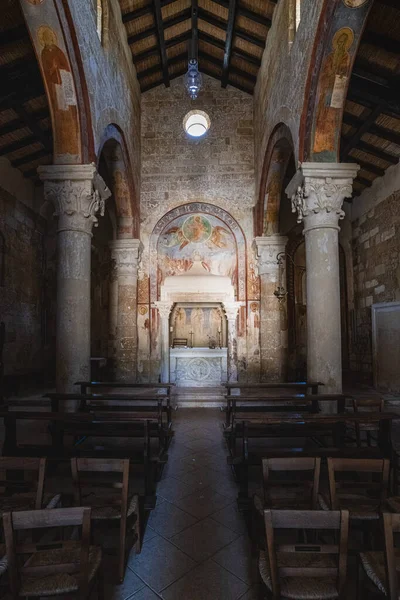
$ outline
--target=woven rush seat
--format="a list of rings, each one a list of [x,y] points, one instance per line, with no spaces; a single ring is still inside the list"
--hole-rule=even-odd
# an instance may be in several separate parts
[[[121,507],[109,505],[100,506],[92,505],[90,500],[97,500],[95,492],[82,496],[82,504],[86,506],[91,506],[92,509],[91,514],[91,520],[121,520]],[[128,501],[127,517],[128,518],[137,512],[138,506],[138,496],[132,496]]]
[[[79,568],[76,573],[56,573],[49,575],[34,577],[22,574],[19,596],[49,596],[53,595],[77,592],[79,588]],[[49,567],[67,563],[79,565],[81,547],[80,543],[75,546],[61,549],[54,549],[38,552],[29,559],[25,566],[34,567]],[[89,551],[89,582],[91,582],[96,574],[100,566],[102,557],[101,548],[97,546],[90,546]]]
[[[298,494],[288,492],[286,495],[282,490],[282,494],[276,493],[270,495],[270,501],[268,504],[268,508],[284,510],[288,509],[304,510],[308,510],[310,506],[310,502],[309,498],[299,499]],[[257,512],[263,517],[263,512],[266,507],[262,498],[258,494],[254,494],[253,498],[254,506]]]
[[[0,513],[18,511],[31,510],[35,508],[36,494],[27,492],[29,493],[18,493],[7,496],[2,496],[0,499]],[[48,493],[43,496],[43,506],[46,508],[54,508],[59,502],[61,498],[60,494],[53,495],[55,494]]]
[[[374,551],[360,553],[360,560],[365,572],[368,577],[383,594],[387,595],[386,574],[385,557],[384,552]],[[400,549],[394,549],[395,560],[397,569],[400,569]]]
[[[380,516],[380,503],[378,499],[371,498],[370,500],[363,495],[354,495],[344,498],[340,498],[339,505],[339,510],[348,510],[350,519],[355,520],[378,520]],[[327,511],[331,510],[330,502],[327,496],[323,494],[318,494],[318,500],[319,504],[322,509]]]
[[[334,577],[293,577],[280,577],[280,588],[282,600],[287,598],[293,600],[328,600],[338,598],[337,579]],[[299,568],[337,568],[336,561],[328,555],[318,555],[310,553],[278,553],[278,568],[288,567]],[[259,570],[262,580],[269,590],[272,591],[272,585],[270,569],[267,555],[265,551],[260,551],[259,566]]]

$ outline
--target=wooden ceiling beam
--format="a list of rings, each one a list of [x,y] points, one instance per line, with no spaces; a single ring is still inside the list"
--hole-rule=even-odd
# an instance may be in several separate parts
[[[198,0],[191,0],[191,49],[189,58],[197,58],[199,49],[198,44],[199,37],[198,22]]]
[[[371,187],[373,182],[373,181],[370,180],[361,176],[357,176],[356,181],[357,181],[363,185],[363,186],[367,187]]]
[[[364,134],[367,133],[370,127],[376,120],[382,111],[382,107],[380,103],[374,109],[366,119],[362,123],[356,132],[346,142],[345,146],[341,150],[341,160],[344,162],[350,152],[358,143],[361,139]]]
[[[387,108],[392,112],[400,116],[400,100],[397,92],[394,88],[385,86],[365,80],[357,75],[357,73],[353,73],[351,79],[348,97],[357,98],[355,101],[363,105],[363,100],[371,103],[376,106],[377,104],[383,105],[382,112]]]
[[[379,34],[372,31],[365,31],[362,37],[361,44],[365,43],[370,44],[386,51],[387,52],[399,55],[399,42],[396,40],[385,35]]]
[[[26,155],[22,157],[15,160],[11,161],[12,166],[16,168],[45,156],[51,156],[53,152],[49,152],[45,149],[41,149],[34,152]]]
[[[138,72],[137,76],[139,80],[143,79],[156,73],[162,71],[162,67],[160,64],[156,64],[140,72]],[[169,67],[182,61],[183,60],[187,61],[187,53],[185,52],[167,60],[168,66]]]
[[[261,65],[261,59],[251,54],[241,50],[242,49],[234,48],[232,50],[232,55],[236,56],[258,67]],[[204,32],[200,31],[199,34],[199,39],[204,42],[223,50],[225,49],[225,43],[221,40]]]
[[[154,16],[156,24],[158,42],[164,83],[166,87],[170,86],[167,55],[166,50],[164,32],[164,25],[162,17],[161,0],[154,0]]]
[[[375,135],[390,142],[400,146],[400,134],[394,131],[373,123],[369,128],[368,133]],[[356,116],[349,113],[345,112],[343,116],[343,122],[357,129],[361,126],[364,121]]]
[[[122,14],[122,18],[123,24],[153,13],[153,8],[152,3],[145,6],[126,13]],[[177,0],[161,0],[161,5],[162,7],[166,6],[175,2]]]
[[[256,22],[266,27],[270,28],[272,24],[272,20],[267,17],[258,13],[248,9],[242,6],[238,6],[238,14],[248,19]],[[230,0],[212,0],[217,4],[227,9],[231,8],[230,7]]]
[[[0,49],[7,45],[16,42],[26,39],[29,40],[29,35],[25,24],[23,24],[1,32],[0,43]]]
[[[191,37],[191,31],[187,31],[180,35],[169,39],[165,41],[165,45],[167,49],[171,48],[184,42],[189,40]],[[137,54],[133,54],[133,60],[135,64],[143,61],[153,56],[158,55],[158,48],[154,47]]]
[[[167,29],[183,22],[190,19],[191,13],[191,9],[186,9],[169,18],[164,21],[162,20],[161,7],[159,10],[160,16],[163,32]],[[139,33],[128,36],[128,44],[131,45],[153,35],[157,36],[159,31],[158,22],[156,15],[154,16],[156,25],[145,30]],[[160,0],[154,0],[155,4],[154,6],[160,6]],[[155,10],[156,13],[156,7]]]
[[[143,93],[150,90],[163,84],[163,79],[162,79],[151,83],[141,88],[142,93]],[[185,69],[180,69],[176,72],[170,75],[170,80],[172,80],[186,73],[187,70],[185,66]]]
[[[26,123],[20,118],[16,118],[1,126],[0,129],[0,137],[6,135],[19,129],[27,127]],[[44,119],[49,117],[49,112],[47,108],[41,109],[32,113],[32,117],[37,121]]]
[[[253,91],[237,83],[230,80],[229,79],[228,84],[252,96],[253,92]],[[214,79],[218,79],[218,76],[211,69],[207,69],[207,68],[203,66],[204,67],[200,67],[200,71],[214,78]]]
[[[52,153],[53,149],[51,135],[49,137],[48,133],[43,130],[37,121],[32,114],[27,112],[23,106],[23,105],[17,102],[14,106],[14,110],[18,115],[26,124],[29,129],[30,129],[37,139],[48,153]]]
[[[354,157],[354,161],[358,163],[362,169],[370,172],[379,176],[383,176],[385,173],[385,169],[378,167],[378,166],[367,161],[361,160],[358,158]],[[351,157],[351,154],[348,156]]]
[[[257,78],[256,76],[249,73],[241,69],[231,65],[230,71],[248,80],[254,86],[256,82]],[[200,50],[199,53],[199,58],[203,58],[216,66],[221,69],[221,61],[204,51]]]
[[[38,141],[34,135],[30,135],[6,145],[0,148],[0,157],[11,153],[21,149],[25,147],[38,142]]]
[[[238,3],[237,0],[229,0],[229,8],[227,28],[226,34],[226,38],[223,61],[223,65],[221,83],[222,87],[225,88],[227,87],[229,76],[229,70],[231,59],[232,50],[234,33],[236,20],[237,11],[237,7]]]
[[[399,158],[385,151],[380,149],[373,145],[360,140],[357,145],[356,149],[362,151],[391,164],[396,164],[399,162]]]
[[[227,28],[227,24],[226,21],[204,9],[199,8],[199,18],[211,25],[226,32]],[[235,35],[240,38],[263,49],[264,49],[265,45],[265,39],[261,38],[250,33],[240,28],[236,27],[235,30]]]

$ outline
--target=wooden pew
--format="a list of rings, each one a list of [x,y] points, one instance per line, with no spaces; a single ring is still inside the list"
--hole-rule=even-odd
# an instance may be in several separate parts
[[[369,423],[375,423],[379,428],[378,447],[358,448],[345,446],[345,424],[356,424],[366,418],[365,414],[344,413],[334,414],[299,414],[279,413],[245,415],[243,421],[236,421],[233,429],[231,445],[231,455],[228,459],[228,463],[234,468],[240,484],[239,501],[242,507],[246,505],[248,500],[248,469],[252,466],[260,465],[262,458],[271,457],[308,456],[325,458],[332,456],[351,458],[361,457],[370,458],[391,456],[391,422],[400,417],[397,413],[385,413],[377,412],[368,414]],[[255,451],[250,446],[250,440],[256,438],[269,440],[274,437],[292,439],[314,437],[321,434],[325,435],[330,432],[333,438],[333,445],[325,446],[301,447],[297,444],[292,447],[262,447]],[[237,443],[238,437],[241,441],[241,450],[237,453]]]
[[[168,457],[165,450],[164,434],[159,424],[158,414],[149,412],[143,419],[143,413],[125,412],[111,413],[107,411],[103,412],[70,413],[27,411],[7,411],[1,410],[0,414],[5,426],[5,436],[2,455],[13,456],[44,456],[60,461],[76,456],[119,458],[129,458],[132,464],[142,466],[144,473],[144,483],[147,508],[154,508],[155,496],[155,483],[157,472],[167,461]],[[51,443],[18,443],[17,424],[22,421],[48,422],[50,426]],[[126,444],[119,448],[89,448],[83,442],[93,437],[106,438],[128,438],[133,444]],[[157,449],[152,446],[151,438],[159,437],[159,443]],[[66,445],[65,440],[67,434],[75,440],[71,445]]]
[[[248,390],[244,396],[255,397],[267,397],[270,389],[273,397],[278,395],[277,391],[280,390],[285,391],[287,396],[288,392],[294,395],[307,395],[311,390],[311,394],[318,394],[318,387],[325,384],[318,382],[303,382],[270,382],[250,383],[226,382],[222,384],[226,388],[227,392],[225,396],[226,400],[226,424],[229,425],[231,419],[232,397],[241,396],[243,391]],[[231,393],[236,389],[239,393]]]

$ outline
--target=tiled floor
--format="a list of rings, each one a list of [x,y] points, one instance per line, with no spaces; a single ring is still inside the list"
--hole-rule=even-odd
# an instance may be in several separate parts
[[[222,434],[222,413],[216,409],[181,409],[174,413],[175,437],[169,449],[169,460],[157,489],[158,501],[148,520],[141,555],[131,555],[124,584],[109,590],[108,596],[117,600],[154,600],[159,597],[168,600],[256,600],[258,596],[256,558],[252,558],[245,523],[236,506],[237,487],[232,474],[226,462],[227,451]]]

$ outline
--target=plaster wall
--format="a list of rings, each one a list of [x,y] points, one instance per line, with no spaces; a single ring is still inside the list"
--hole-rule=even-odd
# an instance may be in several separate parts
[[[191,101],[183,85],[183,78],[172,80],[170,88],[158,87],[142,95],[142,164],[141,187],[141,231],[140,238],[144,245],[139,275],[138,306],[139,353],[138,364],[139,379],[157,378],[159,370],[159,328],[157,311],[151,307],[149,277],[150,269],[150,239],[154,228],[160,219],[172,209],[194,202],[206,203],[225,210],[238,222],[244,234],[244,249],[248,281],[242,281],[240,286],[244,289],[243,306],[238,317],[239,331],[238,347],[239,369],[242,377],[258,377],[259,367],[259,298],[258,279],[255,275],[254,258],[251,247],[253,239],[254,161],[253,98],[234,88],[222,89],[219,81],[205,75],[203,89],[197,101]],[[211,120],[211,127],[205,137],[197,140],[188,138],[183,128],[183,119],[187,113],[196,108],[206,111]],[[192,264],[191,260],[186,262],[188,270]],[[221,246],[221,261],[225,255]]]

